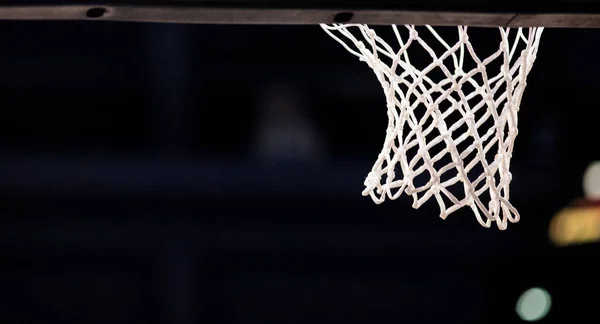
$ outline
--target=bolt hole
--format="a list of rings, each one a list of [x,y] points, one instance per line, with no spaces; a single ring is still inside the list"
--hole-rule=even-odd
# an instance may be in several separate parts
[[[103,17],[106,12],[106,9],[101,7],[98,7],[94,8],[89,8],[91,9],[87,10],[86,15],[88,18],[92,18],[94,19]]]
[[[334,22],[337,23],[347,23],[353,18],[354,14],[351,12],[339,12],[341,13],[337,13],[334,17]]]

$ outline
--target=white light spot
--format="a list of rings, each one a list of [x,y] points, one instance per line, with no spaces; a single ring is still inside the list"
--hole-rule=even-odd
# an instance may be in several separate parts
[[[549,312],[551,305],[551,298],[549,293],[545,290],[541,288],[530,288],[519,297],[516,307],[516,311],[520,318],[525,321],[536,321],[542,319]]]
[[[584,194],[586,199],[593,200],[600,200],[600,161],[595,161],[589,165],[584,174],[583,179],[583,188]]]

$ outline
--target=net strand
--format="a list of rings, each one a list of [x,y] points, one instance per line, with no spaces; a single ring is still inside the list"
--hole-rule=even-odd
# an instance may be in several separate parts
[[[509,201],[512,176],[509,170],[514,144],[518,131],[518,113],[528,74],[535,60],[543,28],[499,28],[500,42],[496,51],[482,60],[476,53],[470,40],[467,26],[457,26],[458,41],[452,46],[431,26],[424,27],[443,48],[441,56],[422,38],[414,25],[405,25],[409,37],[404,37],[396,24],[391,26],[398,49],[396,50],[367,25],[355,24],[321,25],[323,30],[352,54],[372,68],[386,95],[388,122],[383,148],[365,180],[363,194],[379,204],[388,199],[396,199],[404,193],[413,197],[413,207],[418,208],[433,197],[440,207],[440,217],[444,219],[458,209],[469,206],[482,226],[489,228],[494,221],[500,229],[506,229],[508,222],[519,222],[520,215]],[[426,52],[432,62],[420,69],[411,62],[408,49],[417,46]],[[489,77],[491,63],[500,61],[499,71]],[[465,58],[470,58],[476,67],[465,70]],[[452,192],[455,185],[462,189],[462,199]],[[442,74],[441,80],[434,82],[433,72]],[[419,185],[425,175],[429,180]],[[395,174],[399,168],[402,176]]]

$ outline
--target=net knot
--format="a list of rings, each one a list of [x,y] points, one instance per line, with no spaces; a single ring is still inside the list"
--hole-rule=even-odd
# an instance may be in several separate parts
[[[395,179],[395,175],[396,175],[395,171],[393,169],[389,169],[391,170],[388,170],[387,174],[387,178],[390,179]]]
[[[373,189],[379,185],[381,181],[381,174],[378,172],[373,172],[373,171],[369,173],[365,179],[364,184],[365,187],[371,188]]]
[[[369,29],[368,32],[368,36],[372,39],[376,38],[376,36],[377,36],[375,31],[373,29]]]
[[[467,111],[469,112],[465,113],[464,117],[466,122],[474,122],[475,116],[471,111]]]
[[[497,153],[495,159],[496,157],[496,160],[500,161],[505,159],[510,160],[512,157],[512,153],[508,152],[501,151]]]
[[[413,40],[417,40],[419,37],[419,35],[416,29],[414,28],[410,28],[409,37],[409,39]]]

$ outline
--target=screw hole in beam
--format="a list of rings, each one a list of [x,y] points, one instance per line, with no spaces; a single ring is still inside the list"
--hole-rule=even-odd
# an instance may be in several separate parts
[[[86,15],[89,18],[95,19],[100,18],[102,18],[105,14],[107,10],[105,9],[107,8],[98,7],[94,7],[96,8],[91,8],[87,10]]]
[[[336,14],[335,15],[333,19],[335,23],[347,23],[351,21],[354,15],[354,13],[352,12],[340,12]]]

